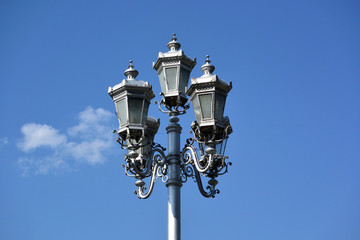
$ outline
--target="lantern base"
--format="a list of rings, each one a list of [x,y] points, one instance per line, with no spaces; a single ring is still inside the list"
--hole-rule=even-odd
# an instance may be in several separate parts
[[[164,103],[165,107],[169,109],[177,107],[184,107],[188,100],[186,97],[178,96],[170,96],[166,97],[165,95],[164,100],[165,98]]]

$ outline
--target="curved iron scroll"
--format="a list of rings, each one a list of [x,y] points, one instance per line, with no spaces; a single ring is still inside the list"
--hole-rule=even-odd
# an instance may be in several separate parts
[[[192,177],[197,184],[197,185],[200,192],[204,197],[209,198],[211,197],[214,198],[216,193],[217,194],[221,192],[217,189],[215,187],[218,182],[214,179],[210,179],[208,183],[210,184],[204,188],[200,174],[194,167],[193,165],[183,165],[182,168],[182,181],[186,183],[187,177]],[[205,190],[206,188],[207,190],[207,191]]]
[[[147,169],[148,174],[140,176],[141,175],[133,176],[139,180],[134,184],[139,188],[135,191],[135,195],[136,193],[140,199],[144,199],[148,198],[151,194],[153,190],[154,186],[154,184],[159,177],[162,177],[163,182],[166,182],[167,178],[166,176],[167,168],[166,161],[166,157],[161,147],[157,147],[152,149],[151,158],[147,161],[151,163],[151,168]],[[148,191],[146,191],[148,187],[145,187],[145,182],[141,179],[148,176],[151,175],[151,177]]]
[[[188,103],[183,106],[180,105],[180,95],[178,98],[178,104],[175,106],[171,107],[167,105],[166,105],[164,96],[160,102],[156,101],[153,103],[158,104],[158,107],[159,111],[160,111],[167,114],[176,116],[178,115],[182,115],[186,113],[186,109],[187,111],[190,107],[190,105]],[[163,110],[161,107],[161,105],[165,107],[168,110]],[[180,111],[179,107],[183,107],[182,108]]]
[[[194,145],[193,147],[193,141],[187,141],[187,143],[183,149],[181,153],[181,170],[182,168],[181,178],[183,182],[186,182],[188,177],[193,178],[197,184],[199,190],[202,195],[207,198],[213,197],[221,192],[215,187],[219,182],[215,179],[217,176],[225,174],[228,170],[228,166],[231,165],[231,162],[227,163],[224,160],[228,157],[217,156],[214,154],[203,154],[203,151],[200,151],[201,159],[199,159],[198,151]],[[202,175],[209,178],[208,185],[205,187],[203,186],[201,174]]]
[[[209,160],[205,162],[205,164],[200,162],[197,152],[196,148],[191,144],[186,144],[181,154],[181,159],[182,159],[184,164],[187,165],[190,163],[191,164],[195,166],[197,171],[201,173],[204,173],[208,171],[212,166],[213,161],[213,157],[212,155],[208,156]]]

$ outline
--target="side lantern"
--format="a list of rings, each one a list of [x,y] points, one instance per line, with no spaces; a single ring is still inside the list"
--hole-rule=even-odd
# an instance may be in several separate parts
[[[204,141],[214,141],[223,140],[225,131],[228,127],[226,121],[229,122],[228,117],[227,120],[223,117],[226,100],[227,95],[232,88],[232,83],[228,84],[217,76],[212,74],[216,67],[210,64],[209,56],[207,55],[206,63],[201,68],[204,74],[198,78],[192,78],[190,87],[186,92],[190,97],[195,114],[198,128],[199,128],[198,134],[199,133]]]
[[[187,87],[191,71],[196,64],[196,59],[193,60],[184,54],[183,50],[179,50],[181,44],[175,40],[177,40],[174,33],[173,36],[172,41],[168,43],[168,47],[170,51],[166,53],[159,52],[158,60],[154,63],[153,62],[153,67],[157,72],[159,79],[162,93],[164,97],[165,101],[165,105],[169,107],[184,106],[187,101],[187,97],[185,93],[185,88]]]
[[[139,72],[135,70],[130,59],[130,64],[128,69],[124,73],[127,79],[123,79],[121,83],[116,85],[113,87],[109,87],[108,92],[112,98],[115,104],[116,108],[117,115],[119,120],[119,129],[118,134],[124,139],[128,138],[138,140],[144,135],[144,128],[146,124],[147,120],[148,110],[151,98],[154,98],[154,94],[152,90],[152,86],[147,82],[135,79]]]
[[[160,124],[160,119],[155,119],[154,117],[148,116],[145,128],[145,140],[141,147],[136,150],[137,154],[138,152],[139,159],[146,160],[150,157],[152,147],[154,139],[155,136],[159,128]],[[128,148],[128,152],[130,151]]]

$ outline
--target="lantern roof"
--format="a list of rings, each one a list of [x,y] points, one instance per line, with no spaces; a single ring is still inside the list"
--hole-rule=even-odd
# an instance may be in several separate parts
[[[151,116],[148,116],[147,119],[146,124],[148,129],[151,129],[154,133],[155,134],[156,134],[160,125],[160,119],[157,119]]]
[[[204,74],[201,77],[197,78],[191,78],[191,83],[190,87],[186,90],[187,95],[191,95],[194,91],[197,88],[202,87],[200,88],[214,86],[222,90],[227,93],[232,89],[232,82],[229,83],[229,84],[225,81],[219,78],[217,74],[212,74],[215,69],[215,68],[211,63],[210,65],[211,60],[209,59],[209,55],[206,55],[206,58],[205,63],[201,68]]]
[[[115,95],[127,89],[142,90],[145,92],[148,92],[150,100],[151,99],[155,97],[155,96],[152,90],[152,85],[151,85],[147,82],[141,80],[137,80],[136,78],[138,74],[138,70],[134,69],[134,65],[132,64],[133,60],[129,60],[130,64],[129,63],[128,69],[125,70],[124,74],[126,77],[126,79],[124,79],[118,84],[113,87],[109,87],[108,91],[109,95],[113,97]]]
[[[190,57],[186,56],[183,50],[179,49],[181,45],[177,40],[176,35],[174,32],[173,34],[172,42],[171,40],[167,45],[170,51],[165,53],[159,52],[158,58],[156,62],[154,64],[153,62],[153,67],[155,70],[159,70],[162,64],[162,62],[169,61],[176,61],[180,60],[187,65],[192,68],[196,65],[196,58],[192,59]]]

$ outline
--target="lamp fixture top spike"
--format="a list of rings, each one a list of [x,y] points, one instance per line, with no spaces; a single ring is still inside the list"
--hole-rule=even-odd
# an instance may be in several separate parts
[[[172,41],[169,42],[168,45],[167,45],[170,50],[170,52],[177,51],[181,46],[182,45],[178,42],[177,41],[176,35],[177,34],[173,33]]]
[[[201,70],[203,71],[204,75],[211,75],[215,69],[215,68],[211,63],[210,65],[211,60],[209,59],[209,55],[206,55],[206,58],[205,63],[206,64],[202,65]]]
[[[138,75],[139,74],[137,70],[135,68],[134,70],[134,65],[132,63],[134,62],[131,60],[130,59],[128,69],[125,70],[124,74],[127,78],[127,80],[131,80],[136,79],[136,78]]]

